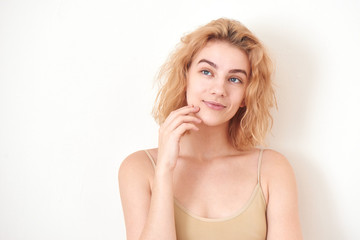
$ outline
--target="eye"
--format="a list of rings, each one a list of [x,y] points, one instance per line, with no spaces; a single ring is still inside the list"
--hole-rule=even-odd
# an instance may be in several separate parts
[[[243,81],[242,80],[238,78],[233,77],[228,79],[230,80],[228,81],[235,83],[242,83]]]
[[[206,70],[202,70],[201,73],[205,75],[210,76],[212,75],[210,71]]]

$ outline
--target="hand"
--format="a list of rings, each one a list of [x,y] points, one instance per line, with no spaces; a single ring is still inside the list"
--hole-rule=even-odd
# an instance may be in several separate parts
[[[197,131],[200,129],[195,125],[201,123],[201,120],[193,114],[199,112],[200,108],[192,106],[185,106],[170,113],[164,122],[160,127],[159,132],[158,152],[157,165],[157,169],[169,170],[171,171],[175,168],[177,159],[179,154],[179,143],[181,138],[186,131],[191,130]]]

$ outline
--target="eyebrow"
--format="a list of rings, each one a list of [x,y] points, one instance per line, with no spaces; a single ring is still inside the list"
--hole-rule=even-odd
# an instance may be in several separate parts
[[[245,70],[241,69],[233,69],[228,72],[230,73],[243,73],[247,78],[248,76]],[[207,63],[216,69],[219,67],[214,63],[210,61],[205,59],[201,59],[198,63],[199,65],[202,61],[203,62]]]

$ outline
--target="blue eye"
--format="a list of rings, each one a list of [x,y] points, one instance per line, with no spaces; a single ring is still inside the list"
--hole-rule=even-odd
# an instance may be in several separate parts
[[[206,70],[202,70],[201,73],[205,74],[203,75],[211,76],[212,75],[210,71]]]
[[[229,81],[235,83],[242,83],[242,81],[240,79],[236,78],[230,78]]]

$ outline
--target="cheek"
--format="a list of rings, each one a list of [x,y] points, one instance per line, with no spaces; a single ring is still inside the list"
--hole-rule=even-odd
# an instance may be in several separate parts
[[[193,88],[187,88],[186,95],[186,100],[188,105],[193,104],[195,104],[196,96],[196,95]]]
[[[192,85],[188,83],[186,89],[185,95],[186,93],[186,99],[187,105],[193,104],[194,98],[194,89]]]
[[[232,100],[235,104],[235,105],[239,107],[243,107],[244,106],[245,98],[245,91],[240,91],[235,94],[233,99]]]
[[[188,101],[191,100],[195,100],[199,98],[200,98],[201,94],[205,91],[203,86],[197,82],[189,82],[189,80],[186,89],[186,97]]]

